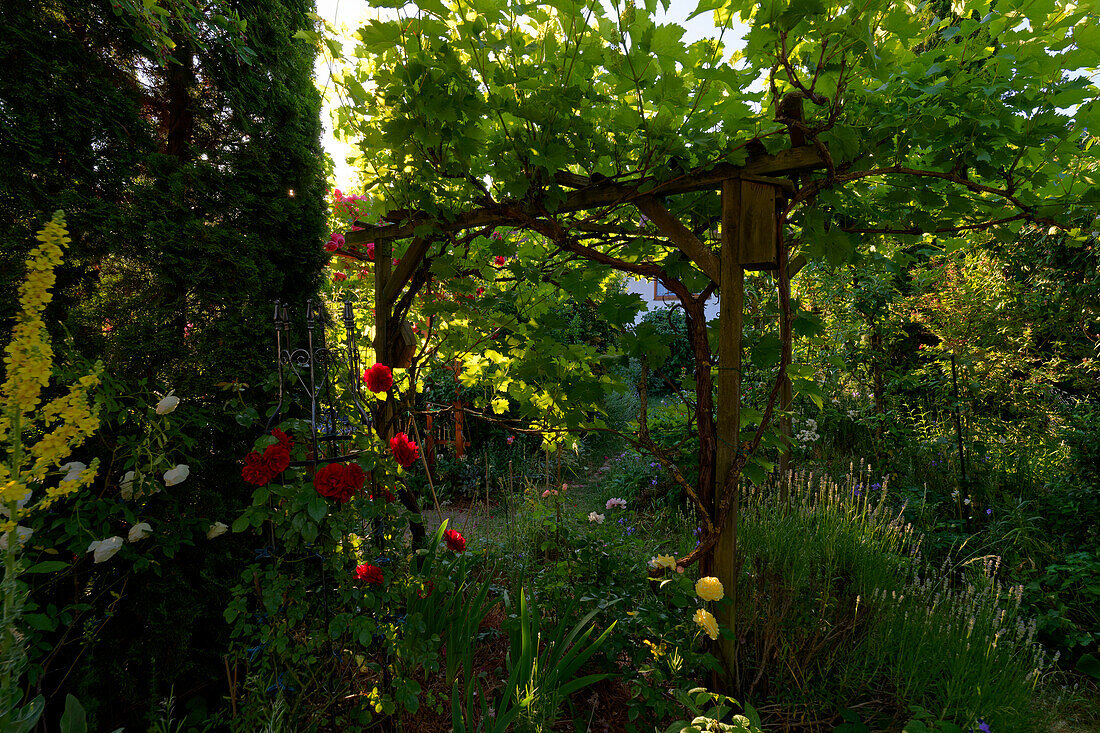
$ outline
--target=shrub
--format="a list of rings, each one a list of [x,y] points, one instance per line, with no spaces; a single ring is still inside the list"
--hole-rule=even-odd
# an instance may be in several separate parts
[[[754,699],[762,694],[775,701],[770,714],[787,721],[862,704],[880,711],[881,723],[893,727],[905,722],[911,705],[938,711],[945,720],[971,726],[981,716],[997,730],[1028,730],[1040,724],[1029,707],[1034,687],[1048,662],[1034,642],[1035,626],[1018,615],[1021,588],[1006,589],[994,580],[997,561],[991,559],[964,579],[949,564],[935,570],[920,561],[920,540],[899,510],[888,505],[883,484],[872,495],[870,470],[859,470],[838,482],[802,473],[791,479],[792,505],[780,506],[776,486],[758,490],[743,511],[738,540],[744,555],[734,627],[743,651],[738,683]]]

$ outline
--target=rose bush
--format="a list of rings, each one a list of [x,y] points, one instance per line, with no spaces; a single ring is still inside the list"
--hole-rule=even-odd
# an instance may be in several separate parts
[[[388,391],[393,385],[393,378],[391,369],[383,364],[377,363],[363,372],[362,380],[370,391],[376,393],[382,393]]]
[[[416,443],[409,441],[408,436],[402,432],[396,434],[390,441],[390,449],[392,454],[399,464],[404,468],[408,468],[420,457],[419,453],[419,449]]]

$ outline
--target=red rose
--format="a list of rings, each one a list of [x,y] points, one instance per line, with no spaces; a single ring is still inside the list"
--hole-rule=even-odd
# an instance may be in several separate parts
[[[361,490],[365,478],[362,469],[356,464],[348,464],[332,463],[326,465],[317,471],[313,481],[315,488],[320,495],[335,499],[340,503],[344,503]]]
[[[375,393],[380,393],[388,391],[393,386],[393,380],[391,368],[383,364],[377,363],[370,368],[364,371],[362,378],[368,389]]]
[[[369,564],[361,564],[356,567],[356,579],[375,585],[381,585],[383,582],[383,576],[382,571],[379,567]]]
[[[455,552],[464,552],[466,545],[466,541],[458,531],[449,529],[444,531],[443,536],[445,542],[448,548]]]
[[[494,259],[494,263],[497,267],[505,265],[508,259],[504,256],[496,256]]]
[[[288,451],[293,447],[294,443],[285,432],[275,427],[270,434],[277,439],[279,445],[284,446]]]
[[[253,451],[245,457],[245,465],[242,470],[242,477],[247,482],[259,486],[263,486],[270,482],[274,476],[270,471],[262,456],[257,452]]]
[[[416,443],[409,441],[407,435],[403,432],[396,434],[390,441],[390,450],[396,460],[402,467],[407,468],[413,464],[419,456],[419,449]]]
[[[283,444],[278,443],[267,446],[261,458],[263,463],[272,477],[281,473],[289,466],[290,458],[289,450]]]

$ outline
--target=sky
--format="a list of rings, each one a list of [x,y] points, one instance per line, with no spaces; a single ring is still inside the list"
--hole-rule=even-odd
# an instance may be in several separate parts
[[[667,13],[659,2],[656,20],[659,24],[676,23],[685,28],[684,42],[689,43],[714,34],[713,14],[710,10],[688,21],[687,18],[697,6],[699,0],[670,0]],[[317,0],[317,13],[338,29],[344,29],[346,37],[351,41],[351,34],[367,20],[379,17],[380,10],[371,8],[362,0]],[[326,110],[322,117],[324,128],[322,143],[334,162],[335,170],[334,187],[346,192],[356,190],[358,177],[355,171],[347,164],[346,159],[353,151],[351,147],[332,136],[331,116],[327,110],[332,101],[326,98]],[[331,94],[328,63],[322,58],[318,62],[315,75],[319,88]],[[730,45],[730,37],[727,33],[726,44]]]

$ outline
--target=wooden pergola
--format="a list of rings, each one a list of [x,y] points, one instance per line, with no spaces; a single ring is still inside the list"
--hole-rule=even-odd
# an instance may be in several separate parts
[[[678,561],[682,566],[700,559],[702,573],[716,576],[733,595],[739,566],[736,540],[739,505],[738,479],[748,457],[758,444],[777,397],[781,410],[791,407],[791,384],[785,373],[791,359],[789,280],[792,273],[783,236],[784,198],[795,193],[799,175],[826,166],[821,148],[807,144],[772,154],[751,154],[743,166],[721,163],[665,180],[650,175],[629,180],[597,179],[561,171],[554,177],[557,184],[571,190],[552,213],[532,201],[508,201],[467,211],[448,221],[419,212],[405,212],[402,219],[384,227],[356,221],[357,230],[344,234],[347,246],[375,242],[376,353],[380,361],[392,364],[402,345],[397,325],[428,274],[422,264],[434,244],[464,231],[504,226],[529,229],[543,234],[565,251],[642,277],[659,280],[679,297],[689,317],[701,317],[703,301],[716,289],[720,296],[717,404],[711,402],[710,347],[693,340],[697,365],[707,362],[707,378],[697,391],[700,438],[700,482],[695,500],[707,530],[699,549]],[[776,382],[761,426],[753,440],[742,445],[740,433],[740,397],[744,276],[746,270],[774,270],[780,297],[782,354]],[[610,210],[631,205],[653,222],[664,236],[712,282],[701,294],[693,294],[653,262],[626,263],[586,245],[557,221],[556,215],[600,209]],[[709,190],[721,192],[721,248],[715,253],[661,203],[662,197]],[[396,432],[392,396],[377,425],[381,437],[386,440]],[[392,267],[392,241],[411,238],[412,242],[396,267]],[[732,642],[723,639],[722,650],[727,661],[733,658]],[[714,414],[714,426],[706,436],[703,423]],[[789,442],[790,424],[786,419],[783,431]],[[729,624],[728,609],[719,620]]]

